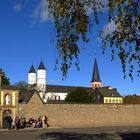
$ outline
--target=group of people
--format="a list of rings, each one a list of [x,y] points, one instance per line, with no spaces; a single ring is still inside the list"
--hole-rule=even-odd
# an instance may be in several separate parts
[[[15,126],[13,126],[13,130],[15,127],[17,130],[21,128],[25,128],[27,123],[26,120],[26,118],[20,118],[17,116],[16,115],[15,122]]]
[[[45,127],[49,127],[48,120],[47,116],[45,115],[46,116],[41,117],[43,116],[39,116],[38,119],[34,118],[33,117],[29,119],[29,124],[31,128],[38,128]]]
[[[33,118],[33,117],[29,119],[29,120],[27,123],[26,118],[19,118],[19,116],[16,116],[14,122],[15,125],[12,126],[13,119],[12,119],[11,115],[7,117],[7,119],[9,130],[11,130],[11,128],[14,129],[19,130],[20,129],[24,129],[26,127],[34,128],[49,127],[49,125],[47,121],[48,121],[48,119],[46,115],[42,117],[43,116],[39,116],[38,119]]]

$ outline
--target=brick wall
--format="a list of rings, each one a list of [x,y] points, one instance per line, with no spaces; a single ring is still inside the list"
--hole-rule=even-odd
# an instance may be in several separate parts
[[[35,93],[28,104],[20,104],[19,107],[20,108],[19,113],[20,115],[24,115],[28,119],[31,117],[38,117],[41,115],[47,115],[49,120],[49,124],[52,126],[63,126],[61,127],[70,126],[85,126],[104,125],[112,125],[129,124],[133,123],[140,124],[140,105],[105,105],[77,104],[43,104],[38,95],[36,94]]]

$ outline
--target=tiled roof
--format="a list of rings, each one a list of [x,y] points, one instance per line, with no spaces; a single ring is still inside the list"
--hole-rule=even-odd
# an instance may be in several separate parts
[[[74,88],[79,88],[76,86],[69,86],[55,85],[46,85],[46,92],[53,92],[66,93],[71,92],[69,91],[76,89]],[[90,91],[93,91],[93,89],[89,87],[83,87]]]
[[[122,96],[118,93],[117,89],[109,89],[109,87],[101,87],[96,89],[98,92],[100,94],[104,97],[120,97]]]
[[[40,66],[39,64],[38,70],[41,69],[42,70],[46,70],[44,65],[41,59]]]
[[[71,91],[71,90],[75,90],[74,89],[79,87],[74,86],[69,86],[55,85],[46,85],[46,92],[59,93],[63,93],[61,94],[66,93],[67,93]],[[21,89],[23,90],[20,90],[19,95],[19,102],[22,103],[28,103],[35,92],[39,93],[34,89],[29,90],[25,89]],[[93,89],[88,87],[83,87],[85,88],[89,91],[93,91]],[[40,99],[42,100],[41,97]]]
[[[21,89],[15,86],[9,85],[4,85],[0,88],[3,90],[19,90]]]
[[[33,65],[32,65],[29,71],[29,73],[36,73]]]
[[[25,90],[21,90],[19,93],[19,103],[28,103],[32,97],[33,95],[34,93],[35,95],[35,91],[41,100],[43,103],[43,101],[40,97],[38,92],[35,90],[31,90],[23,89]]]

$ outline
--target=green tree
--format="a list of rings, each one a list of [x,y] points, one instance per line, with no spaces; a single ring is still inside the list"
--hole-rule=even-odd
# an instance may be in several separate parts
[[[102,48],[104,53],[107,46],[111,46],[110,47],[112,51],[111,56],[112,54],[112,60],[114,60],[114,54],[116,53],[120,60],[122,64],[122,68],[124,75],[124,79],[126,76],[126,64],[129,64],[128,68],[128,72],[131,79],[133,79],[133,72],[134,64],[137,63],[137,67],[135,67],[139,77],[140,75],[140,0],[107,0],[107,4],[104,4],[104,0],[48,0],[48,5],[49,15],[53,17],[55,25],[56,31],[56,35],[57,45],[56,45],[58,52],[58,57],[56,60],[56,64],[58,63],[58,59],[62,59],[61,68],[63,77],[66,77],[68,73],[68,70],[73,63],[79,68],[79,61],[78,56],[80,52],[80,45],[79,47],[78,42],[81,38],[84,43],[88,43],[89,39],[87,35],[88,32],[94,32],[93,26],[100,23],[99,15],[104,13],[102,12],[102,8],[105,7],[108,9],[108,15],[106,19],[109,23],[114,22],[116,26],[113,32],[109,34],[105,34],[104,29],[100,33],[100,37],[103,43]],[[90,10],[90,12],[86,12]]]
[[[86,88],[85,88],[80,87],[76,88],[67,94],[67,96],[65,100],[65,101],[69,102],[73,102],[88,103],[93,103],[94,101],[94,94],[93,90],[92,92],[87,90]]]
[[[10,85],[10,79],[6,77],[5,72],[4,75],[2,77],[2,84],[1,82],[2,86],[5,85]]]
[[[22,89],[28,89],[28,84],[24,81],[20,81],[14,84],[14,85],[19,88]]]

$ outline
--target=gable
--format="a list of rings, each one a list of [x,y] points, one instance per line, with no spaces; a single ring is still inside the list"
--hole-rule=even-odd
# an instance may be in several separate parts
[[[31,97],[27,103],[28,104],[34,104],[35,105],[44,104],[43,100],[40,98],[39,94],[35,91],[33,95]]]

